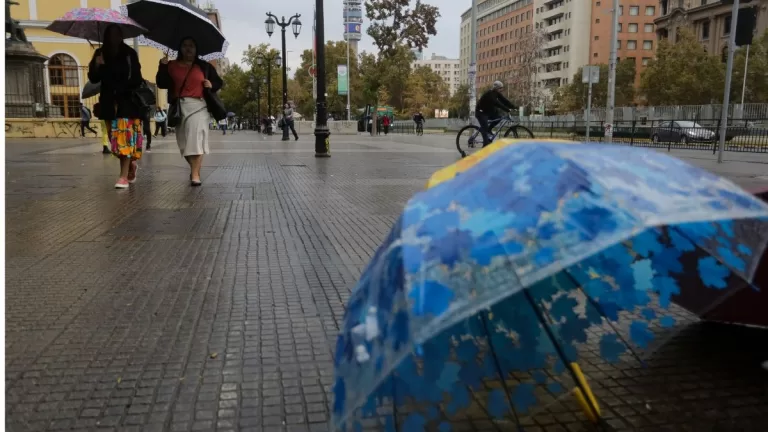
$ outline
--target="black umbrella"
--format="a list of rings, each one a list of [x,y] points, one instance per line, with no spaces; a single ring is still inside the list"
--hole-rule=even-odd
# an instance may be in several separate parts
[[[149,31],[139,38],[145,43],[158,48],[172,55],[177,55],[176,50],[184,37],[193,37],[197,43],[197,50],[200,57],[207,60],[224,57],[228,44],[225,37],[214,23],[210,21],[205,11],[190,4],[185,0],[141,0],[122,6],[125,14]]]

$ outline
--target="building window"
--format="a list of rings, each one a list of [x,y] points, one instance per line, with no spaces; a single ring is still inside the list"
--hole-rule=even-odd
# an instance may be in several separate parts
[[[618,23],[618,30],[616,31],[621,32],[623,31],[623,27],[622,23]]]
[[[600,19],[598,17],[595,21],[596,24],[599,24],[600,23]]]
[[[630,23],[628,26],[628,32],[631,33],[637,33],[638,31],[638,24],[636,23]]]
[[[639,15],[639,6],[630,6],[629,13],[630,16],[635,16]]]
[[[51,97],[51,104],[54,108],[58,108],[62,117],[69,118],[81,118],[80,109],[80,100],[78,95],[65,95],[53,94]]]
[[[637,47],[637,42],[634,40],[628,40],[627,43],[627,49],[630,50],[635,50]]]
[[[615,41],[617,42],[617,47],[616,45],[617,50],[621,49],[622,43],[622,41],[620,40]]]
[[[76,62],[71,56],[64,54],[56,54],[50,58],[48,63],[49,77],[49,82],[51,86],[58,86],[79,87],[79,70]]]
[[[655,14],[655,6],[646,6],[645,11],[645,15],[648,16],[654,16]]]
[[[619,8],[619,14],[620,16],[623,15],[623,5],[620,5]]]
[[[599,36],[594,36],[594,40],[596,41],[599,40]]]
[[[649,64],[650,60],[650,58],[642,58],[642,66],[647,66]]]
[[[654,31],[654,25],[652,24],[645,24],[644,27],[644,32],[647,33],[653,33]]]
[[[653,41],[649,40],[645,40],[643,43],[643,49],[646,50],[652,50],[653,48]]]
[[[598,53],[593,53],[593,57],[596,57],[594,58],[598,57]]]
[[[701,30],[701,36],[702,40],[707,40],[709,39],[710,29],[710,21],[706,21],[702,23]]]
[[[724,25],[724,30],[723,34],[725,35],[729,35],[731,30],[731,15],[729,14],[723,19],[725,20]]]

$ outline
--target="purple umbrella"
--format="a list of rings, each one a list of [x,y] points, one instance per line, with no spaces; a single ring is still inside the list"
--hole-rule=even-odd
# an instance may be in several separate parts
[[[62,17],[52,22],[46,29],[64,35],[91,41],[101,41],[104,30],[110,25],[117,25],[121,30],[125,39],[136,37],[148,31],[132,19],[123,15],[116,10],[97,8],[78,8],[67,13]]]

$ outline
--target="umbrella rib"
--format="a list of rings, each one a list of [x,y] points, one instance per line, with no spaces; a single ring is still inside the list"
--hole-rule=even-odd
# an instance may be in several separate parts
[[[596,406],[595,407],[590,397],[588,397],[589,393],[582,383],[577,374],[573,369],[559,341],[555,336],[546,319],[543,312],[541,311],[532,297],[528,289],[523,289],[524,294],[531,305],[535,314],[543,326],[545,331],[550,339],[552,341],[556,351],[564,363],[576,385],[580,389],[589,408],[595,418],[600,419],[601,417]]]
[[[505,393],[506,398],[514,416],[518,429],[521,427],[520,419],[511,398],[511,392],[506,382],[506,374],[504,374],[496,354],[490,331],[488,324],[487,311],[484,311],[480,314],[488,337],[488,342],[497,372],[501,378],[501,383]]]

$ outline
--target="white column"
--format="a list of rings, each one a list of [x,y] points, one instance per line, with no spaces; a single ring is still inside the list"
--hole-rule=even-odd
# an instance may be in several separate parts
[[[29,14],[30,20],[34,20],[33,21],[38,19],[37,14],[37,0],[29,0],[28,7],[29,5]]]

